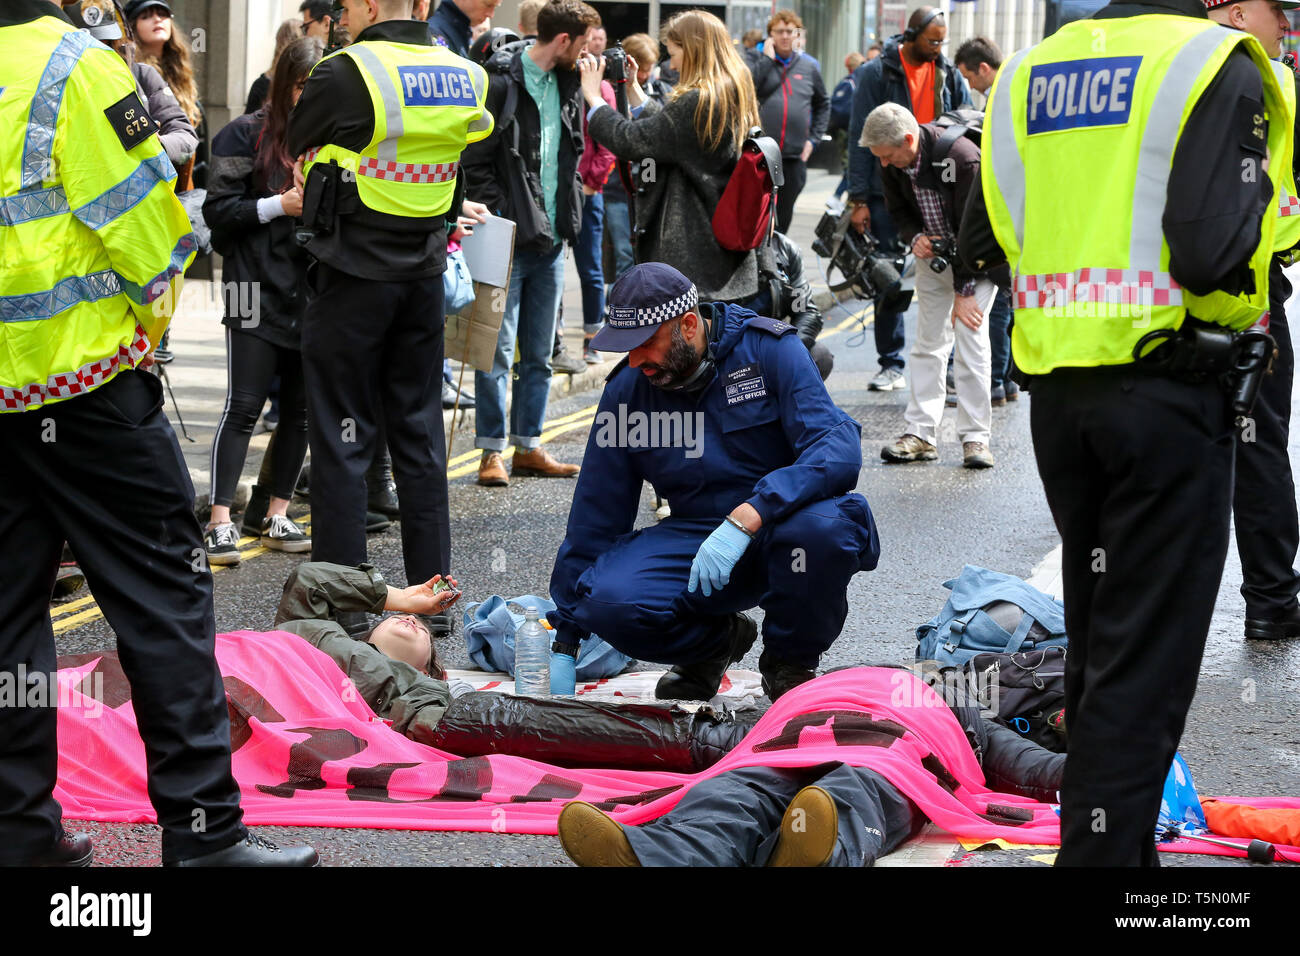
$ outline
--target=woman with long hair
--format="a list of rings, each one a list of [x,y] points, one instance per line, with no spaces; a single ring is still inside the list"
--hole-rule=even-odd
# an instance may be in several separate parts
[[[737,53],[722,21],[707,12],[692,10],[674,15],[662,30],[672,66],[681,76],[663,106],[647,98],[631,70],[628,81],[628,104],[640,114],[630,121],[606,106],[598,90],[604,63],[588,56],[581,63],[584,96],[590,109],[589,135],[623,159],[642,162],[635,186],[635,250],[637,262],[660,261],[673,265],[695,282],[702,298],[735,302],[749,300],[760,291],[757,251],[734,252],[720,247],[711,230],[711,219],[749,131],[758,124],[757,102],[751,75]]]
[[[302,18],[294,17],[282,21],[276,32],[273,56],[271,64],[267,71],[259,75],[252,83],[246,100],[245,113],[252,113],[264,105],[275,64],[284,48],[292,41],[304,35],[303,22]]]
[[[300,349],[301,321],[305,305],[306,254],[295,242],[293,220],[302,212],[302,190],[293,186],[293,160],[286,148],[287,119],[324,47],[317,38],[300,38],[287,45],[276,62],[266,107],[234,119],[214,139],[211,181],[204,209],[215,249],[224,256],[223,294],[228,356],[228,396],[214,440],[211,466],[212,512],[205,538],[209,564],[233,564],[239,562],[238,534],[231,520],[231,506],[251,435],[277,372],[280,379],[281,421],[276,431],[269,489],[254,489],[270,498],[265,519],[260,522],[261,546],[291,552],[310,550],[311,540],[286,514],[307,448],[307,409]]]
[[[162,0],[129,0],[124,12],[134,34],[136,59],[153,67],[159,71],[198,135],[200,147],[192,161],[178,170],[177,192],[202,187],[206,180],[206,144],[207,134],[189,47],[182,32],[176,28],[170,5]]]

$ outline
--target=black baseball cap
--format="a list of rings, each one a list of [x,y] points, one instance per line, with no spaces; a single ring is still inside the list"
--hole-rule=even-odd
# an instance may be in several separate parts
[[[629,352],[643,344],[657,332],[660,326],[695,308],[699,300],[697,288],[689,279],[670,265],[657,262],[636,264],[613,284],[607,297],[606,324],[591,341],[591,347],[599,351]]]
[[[148,9],[154,7],[159,7],[165,10],[169,15],[174,15],[170,5],[164,0],[128,0],[125,7],[124,14],[128,21],[133,21],[140,16]]]

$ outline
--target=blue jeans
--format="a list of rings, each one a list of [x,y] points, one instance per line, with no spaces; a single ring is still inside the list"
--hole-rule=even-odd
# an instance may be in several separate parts
[[[517,339],[519,358],[510,411],[510,442],[522,451],[538,447],[549,396],[552,346],[564,279],[563,246],[557,243],[549,252],[516,251],[502,326],[499,332],[493,367],[490,373],[476,372],[476,448],[501,452],[506,446],[506,417],[507,390]]]
[[[905,343],[903,312],[881,312],[875,315],[873,328],[879,363],[882,369],[903,369],[905,365],[903,354]],[[898,241],[896,229],[886,207],[883,197],[870,197],[868,201],[871,223],[870,232],[880,245],[882,251],[893,251]]]
[[[616,199],[612,197],[604,197],[605,227],[609,232],[615,257],[615,278],[620,277],[635,264],[635,260],[631,236],[630,210],[626,199]]]
[[[590,196],[584,196],[581,228],[574,247],[575,260],[581,285],[583,308],[583,328],[586,335],[594,335],[602,327],[605,304],[605,291],[602,261],[602,244],[604,225],[604,197],[598,193]]]
[[[996,388],[1005,384],[1010,368],[1011,349],[1010,330],[1013,315],[1009,290],[999,288],[994,304],[989,315],[991,355],[992,353],[991,387]]]

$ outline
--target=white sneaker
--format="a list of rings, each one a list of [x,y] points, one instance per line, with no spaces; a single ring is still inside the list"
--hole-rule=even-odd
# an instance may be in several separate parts
[[[312,544],[311,539],[287,515],[272,515],[264,519],[260,539],[261,546],[268,549],[278,550],[290,553],[297,553],[311,550]]]
[[[882,391],[901,389],[906,388],[906,381],[902,372],[894,368],[882,368],[878,374],[871,380],[868,386],[869,390]]]

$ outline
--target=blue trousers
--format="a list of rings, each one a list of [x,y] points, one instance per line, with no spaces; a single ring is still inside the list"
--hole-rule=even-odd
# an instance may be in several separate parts
[[[605,304],[605,288],[602,261],[602,245],[605,215],[603,196],[599,193],[584,197],[581,227],[574,249],[575,260],[581,285],[583,309],[583,328],[586,335],[594,335],[602,327]]]
[[[714,658],[722,651],[729,616],[757,606],[764,610],[763,645],[775,659],[806,669],[816,669],[820,655],[838,638],[848,612],[847,585],[854,573],[875,568],[880,543],[866,499],[856,493],[811,503],[780,522],[762,528],[733,570],[728,584],[708,597],[687,591],[691,564],[701,544],[717,527],[722,519],[673,517],[622,537],[581,575],[577,588],[580,600],[573,615],[579,625],[631,657],[671,664],[690,664]]]
[[[630,211],[626,198],[615,199],[611,196],[603,196],[605,216],[604,227],[610,233],[615,259],[614,275],[616,279],[621,276],[635,264],[631,233]]]
[[[1010,330],[1013,314],[1009,289],[999,289],[989,314],[991,355],[992,359],[991,374],[991,388],[1004,385],[1009,374],[1011,353]]]
[[[641,826],[623,828],[632,847],[643,866],[764,866],[779,837],[781,820],[791,800],[803,787],[815,785],[827,791],[835,802],[838,816],[837,842],[829,866],[871,866],[878,857],[894,850],[922,827],[926,819],[916,806],[883,777],[871,770],[837,763],[829,765],[788,768],[749,767],[727,772],[694,785],[669,814]]]
[[[507,446],[506,425],[507,389],[517,341],[519,358],[510,411],[510,442],[523,451],[538,447],[548,402],[551,373],[550,358],[553,346],[557,314],[563,287],[563,245],[558,243],[548,252],[515,251],[503,322],[499,332],[493,367],[490,373],[476,372],[476,448],[500,452]]]
[[[884,312],[875,314],[873,328],[879,363],[882,369],[894,368],[900,370],[905,367],[903,352],[905,345],[903,312]],[[883,251],[892,251],[898,242],[897,232],[886,206],[883,197],[872,197],[868,200],[871,220],[870,234],[880,243]]]

